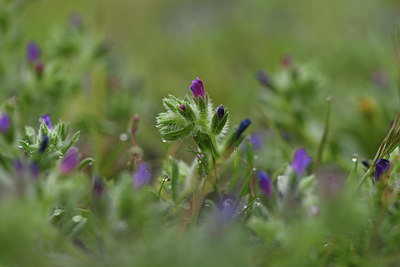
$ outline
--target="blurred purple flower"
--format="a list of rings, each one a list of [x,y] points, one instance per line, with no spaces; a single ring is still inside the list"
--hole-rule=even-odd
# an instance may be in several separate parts
[[[14,159],[13,161],[13,165],[14,169],[17,173],[21,175],[22,174],[24,170],[24,166],[22,161],[21,160],[17,158],[18,159]]]
[[[390,169],[390,162],[388,160],[379,158],[376,163],[375,170],[375,182],[379,181],[380,177],[386,172]]]
[[[32,174],[34,177],[34,178],[38,178],[40,174],[40,168],[38,164],[36,162],[32,162],[30,165],[30,169]]]
[[[135,188],[139,188],[143,186],[150,181],[150,173],[148,167],[148,165],[144,162],[139,162],[137,166],[137,170],[134,172],[133,177],[133,187]]]
[[[81,15],[79,13],[73,12],[75,13],[71,13],[69,17],[69,21],[71,25],[78,29],[82,27],[83,23],[83,21]]]
[[[74,147],[71,147],[66,154],[60,166],[60,172],[65,175],[70,173],[76,168],[79,163],[79,158],[78,149]]]
[[[236,140],[238,140],[251,123],[251,120],[247,118],[243,120],[242,120],[239,126],[236,130]]]
[[[234,196],[230,196],[224,195],[222,199],[222,202],[217,206],[219,206],[220,214],[220,218],[224,220],[224,221],[232,219],[233,215],[234,216],[236,208],[234,204],[236,199],[236,197]]]
[[[0,131],[4,133],[8,131],[10,129],[11,125],[11,120],[8,114],[4,112],[3,112],[0,117]]]
[[[98,177],[94,179],[93,188],[93,193],[97,196],[101,196],[103,194],[105,187],[105,185],[103,179],[99,177]]]
[[[36,73],[38,77],[41,77],[42,74],[44,69],[44,63],[39,61],[39,62],[36,63],[35,68]]]
[[[196,80],[193,80],[191,85],[190,88],[195,99],[198,100],[199,95],[200,96],[202,97],[204,101],[206,100],[205,96],[205,92],[204,87],[202,80],[200,80],[197,76]]]
[[[225,111],[223,105],[220,105],[217,109],[217,115],[219,120],[220,120],[224,117],[225,113]]]
[[[35,41],[31,41],[28,43],[27,50],[27,59],[29,63],[32,63],[39,59],[40,55],[40,51],[39,47]]]
[[[259,70],[257,73],[257,78],[260,83],[264,86],[268,88],[272,88],[273,87],[272,84],[271,79],[268,73],[262,70]]]
[[[295,153],[293,161],[291,166],[295,171],[296,172],[298,177],[300,177],[306,169],[311,162],[312,159],[308,156],[306,150],[302,148],[298,148]]]
[[[257,171],[257,175],[259,179],[259,185],[264,194],[268,197],[271,196],[272,190],[272,182],[269,176],[266,172],[262,171]]]
[[[41,117],[40,122],[41,125],[44,121],[45,123],[49,129],[52,129],[52,126],[50,116],[49,114],[45,114],[45,115]]]
[[[263,145],[264,141],[264,135],[262,133],[258,133],[256,132],[252,134],[251,133],[250,140],[253,145],[254,152],[255,151],[257,151],[261,149]]]

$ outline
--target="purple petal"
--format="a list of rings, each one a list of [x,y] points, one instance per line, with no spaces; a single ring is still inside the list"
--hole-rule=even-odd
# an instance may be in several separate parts
[[[4,133],[8,131],[10,129],[11,125],[11,120],[7,113],[2,113],[0,117],[0,131]]]
[[[298,177],[300,177],[306,169],[311,162],[311,159],[307,154],[306,150],[302,148],[300,148],[296,150],[292,164],[292,168],[296,171]]]
[[[134,173],[133,176],[133,187],[135,188],[139,188],[143,186],[150,181],[150,174],[147,163],[142,162],[138,164],[137,169]]]
[[[103,194],[105,187],[104,181],[102,180],[103,179],[98,177],[94,179],[93,188],[93,192],[95,195],[100,197]]]
[[[206,98],[205,97],[205,93],[204,86],[202,80],[200,80],[197,76],[196,80],[193,80],[191,85],[190,88],[192,92],[192,93],[196,100],[197,100],[199,96],[201,96],[205,102]]]
[[[272,190],[272,184],[271,180],[269,176],[266,172],[262,171],[259,171],[258,170],[257,175],[259,179],[259,185],[264,194],[268,197],[271,196]]]
[[[40,51],[39,47],[35,41],[32,41],[28,43],[27,50],[27,58],[28,62],[32,63],[39,59],[40,55]]]
[[[251,120],[247,118],[243,120],[242,120],[239,126],[236,130],[235,134],[236,136],[236,140],[238,140],[251,123]]]
[[[60,172],[65,175],[71,173],[77,166],[79,162],[79,158],[78,149],[74,147],[71,147],[66,154],[60,166]]]
[[[31,172],[34,177],[34,178],[38,178],[40,174],[40,169],[39,165],[35,162],[32,162],[30,165]]]
[[[44,121],[45,123],[49,129],[52,129],[52,126],[50,116],[49,114],[45,114],[45,115],[41,117],[40,121],[41,125]]]
[[[186,105],[185,104],[181,104],[179,107],[182,111],[186,112]]]
[[[375,182],[379,181],[380,177],[386,172],[390,169],[390,162],[388,160],[379,158],[381,159],[379,159],[377,160],[375,168]]]

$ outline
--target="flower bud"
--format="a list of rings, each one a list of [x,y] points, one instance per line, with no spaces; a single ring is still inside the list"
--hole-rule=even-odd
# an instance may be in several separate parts
[[[379,158],[376,163],[375,168],[375,182],[379,181],[380,177],[386,172],[390,169],[390,163],[389,161],[385,159]]]
[[[269,176],[266,172],[262,171],[258,171],[257,174],[259,181],[259,185],[264,194],[268,197],[271,196],[272,190],[272,184],[271,180]]]
[[[131,122],[130,132],[132,136],[135,136],[138,130],[140,118],[138,114],[134,114],[136,115],[133,115]]]
[[[27,59],[29,63],[32,63],[38,60],[40,56],[40,51],[39,47],[35,41],[32,41],[28,43],[27,50]]]
[[[52,130],[52,126],[50,116],[49,114],[45,114],[45,115],[41,117],[40,122],[41,125],[44,122],[50,130],[51,128]]]
[[[0,131],[3,133],[5,133],[10,129],[11,125],[11,120],[7,113],[2,113],[0,117]]]
[[[41,153],[45,152],[46,148],[48,147],[49,141],[49,136],[47,135],[43,135],[41,142],[39,146],[39,152]]]
[[[198,97],[201,96],[204,101],[206,101],[205,94],[204,86],[202,80],[200,80],[197,76],[196,80],[193,80],[191,85],[190,88],[195,99],[198,100]]]
[[[223,105],[220,105],[217,110],[217,115],[219,120],[221,120],[224,116],[225,115],[225,111]]]
[[[293,160],[292,165],[291,165],[297,174],[297,178],[298,176],[299,178],[306,169],[311,162],[311,159],[307,154],[306,150],[302,148],[300,148],[296,150]]]

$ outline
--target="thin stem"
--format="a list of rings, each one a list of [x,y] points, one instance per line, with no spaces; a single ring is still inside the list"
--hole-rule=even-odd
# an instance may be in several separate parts
[[[313,170],[313,173],[317,176],[318,169],[320,165],[322,156],[322,153],[326,142],[329,129],[331,108],[331,102],[332,98],[328,96],[327,100],[328,108],[327,113],[324,130],[321,140],[318,147],[316,158]]]

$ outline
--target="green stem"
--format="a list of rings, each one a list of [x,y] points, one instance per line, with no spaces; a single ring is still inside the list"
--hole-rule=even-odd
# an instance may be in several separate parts
[[[318,147],[316,158],[313,170],[313,173],[317,176],[318,169],[320,165],[322,156],[322,153],[326,142],[329,129],[331,108],[331,102],[332,98],[328,96],[327,100],[328,108],[327,113],[324,130],[321,140]]]
[[[369,177],[373,170],[373,166],[375,165],[371,166],[368,170],[363,176],[360,180],[361,181],[357,184],[356,189],[357,191],[360,187],[364,182],[367,178],[368,177]]]

